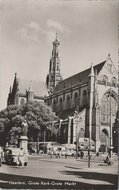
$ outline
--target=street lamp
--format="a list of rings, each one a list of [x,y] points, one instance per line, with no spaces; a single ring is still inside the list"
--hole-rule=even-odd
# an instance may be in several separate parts
[[[112,156],[112,152],[113,148],[112,143],[112,102],[111,97],[113,97],[113,95],[111,91],[111,88],[107,97],[109,97],[110,105],[110,154],[109,154],[111,159]]]
[[[39,141],[40,131],[38,130],[37,143],[37,154],[39,154]]]
[[[78,154],[79,140],[78,127],[78,123],[82,121],[82,117],[78,115],[78,113],[79,112],[75,111],[74,115],[76,122],[76,160],[78,158]]]
[[[78,137],[77,133],[78,123],[78,112],[76,110],[74,114],[76,128],[76,160],[78,157]]]
[[[76,120],[76,160],[78,157],[78,135],[77,133],[78,129],[77,131],[78,125],[78,120]]]

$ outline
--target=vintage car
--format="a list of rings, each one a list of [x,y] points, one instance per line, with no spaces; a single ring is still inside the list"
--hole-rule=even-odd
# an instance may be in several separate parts
[[[20,164],[19,161],[19,157],[18,159],[20,150],[21,149],[17,148],[9,147],[11,148],[6,148],[4,152],[4,162],[7,164],[11,165],[15,165]],[[28,160],[26,154],[23,155],[26,157],[24,165],[26,166],[28,162]]]
[[[76,145],[74,144],[63,144],[63,145],[65,148],[65,154],[68,156],[75,156],[76,154]]]

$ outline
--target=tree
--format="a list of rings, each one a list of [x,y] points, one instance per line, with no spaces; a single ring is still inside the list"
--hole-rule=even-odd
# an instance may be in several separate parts
[[[18,142],[19,137],[23,134],[23,122],[26,121],[28,126],[27,131],[28,138],[33,140],[36,141],[37,139],[38,134],[41,141],[43,141],[44,135],[45,133],[46,135],[49,130],[49,128],[47,128],[48,124],[50,123],[56,118],[54,114],[49,107],[47,107],[44,103],[38,102],[32,102],[19,106],[21,105],[11,105],[6,108],[6,109],[1,111],[0,114],[0,134],[4,133],[5,138],[4,140],[4,144],[8,141],[12,144],[17,144]]]

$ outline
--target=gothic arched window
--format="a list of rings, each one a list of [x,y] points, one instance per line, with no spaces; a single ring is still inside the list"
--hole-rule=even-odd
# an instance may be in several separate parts
[[[85,89],[83,92],[83,105],[86,105],[87,103],[87,91]]]
[[[60,111],[61,110],[63,110],[63,102],[62,97],[60,97],[59,102]]]
[[[116,87],[117,83],[117,81],[115,77],[113,77],[112,80],[112,86]]]
[[[53,110],[55,113],[56,109],[56,104],[57,102],[55,98],[53,101]]]
[[[22,105],[26,102],[25,101],[23,97],[20,101],[20,105]]]
[[[100,144],[100,150],[101,152],[105,152],[106,150],[109,146],[109,135],[107,129],[103,129],[100,134],[100,142],[101,146]]]
[[[79,132],[79,138],[82,137],[86,136],[85,135],[85,132],[83,128],[81,128]]]
[[[101,102],[101,123],[104,123],[109,125],[110,121],[110,117],[112,116],[113,117],[115,118],[116,116],[117,104],[116,100],[113,95],[112,93],[110,96],[110,93],[105,93],[107,94],[103,95]],[[111,113],[111,116],[110,115]]]
[[[76,92],[75,91],[74,98],[74,102],[75,108],[78,104],[79,105],[78,93]]]
[[[67,95],[66,100],[66,106],[68,110],[70,107],[70,97],[71,96]]]
[[[106,86],[107,86],[108,78],[105,74],[103,77],[103,81],[105,85]]]

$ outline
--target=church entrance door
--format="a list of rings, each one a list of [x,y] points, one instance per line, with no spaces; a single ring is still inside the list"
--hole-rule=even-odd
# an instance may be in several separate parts
[[[103,152],[108,152],[109,142],[109,138],[108,131],[105,129],[103,129],[100,134],[100,150],[98,151]]]

